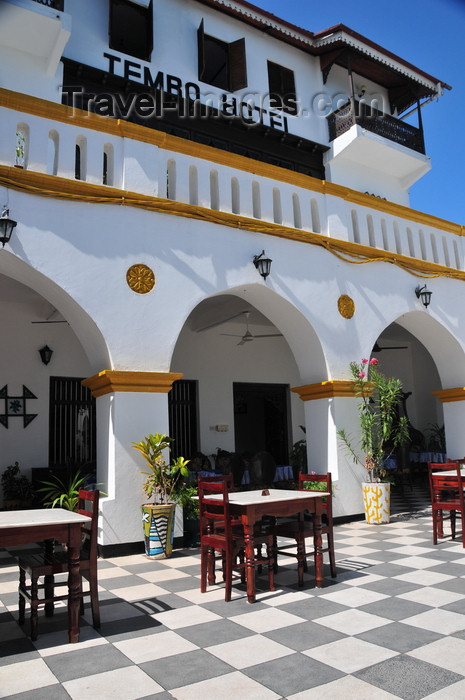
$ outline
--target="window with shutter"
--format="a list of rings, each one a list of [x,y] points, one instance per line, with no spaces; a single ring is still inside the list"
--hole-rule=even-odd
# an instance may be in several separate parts
[[[142,5],[126,0],[110,0],[109,11],[109,48],[125,53],[143,60],[149,60],[153,46],[153,31],[152,2]]]
[[[245,40],[241,39],[229,44],[205,33],[203,19],[198,29],[198,79],[208,84],[230,92],[234,92],[247,86],[245,44]]]
[[[294,75],[293,71],[270,61],[267,61],[269,85],[270,105],[271,109],[282,111],[293,115],[297,114],[297,102]]]

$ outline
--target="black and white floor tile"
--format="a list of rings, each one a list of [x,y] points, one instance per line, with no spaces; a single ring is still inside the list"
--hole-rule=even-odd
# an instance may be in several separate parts
[[[433,547],[427,492],[408,488],[393,494],[391,523],[377,526],[358,521],[335,526],[338,578],[333,580],[325,563],[325,587],[315,589],[310,565],[303,590],[298,589],[294,559],[286,559],[276,575],[276,592],[267,591],[266,574],[258,580],[257,603],[250,605],[239,579],[234,582],[232,602],[225,604],[223,584],[211,587],[205,595],[199,592],[199,550],[177,550],[168,561],[148,561],[142,554],[99,561],[102,628],[93,630],[88,606],[81,625],[81,642],[68,645],[66,607],[57,608],[53,618],[40,617],[38,642],[32,643],[17,621],[17,569],[14,550],[0,551],[0,698],[31,700],[91,699],[134,700],[141,698],[161,700],[233,699],[264,700],[391,700],[446,700],[465,697],[465,553],[460,535],[455,542],[448,537]]]

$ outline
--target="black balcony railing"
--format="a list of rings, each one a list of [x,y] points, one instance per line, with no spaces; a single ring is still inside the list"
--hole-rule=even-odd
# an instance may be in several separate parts
[[[62,11],[64,10],[64,0],[35,0],[33,1],[46,6],[47,6],[55,10]]]
[[[350,102],[328,116],[329,136],[330,142],[347,131],[355,124],[394,142],[407,147],[420,153],[425,154],[423,133],[421,129],[364,104]]]

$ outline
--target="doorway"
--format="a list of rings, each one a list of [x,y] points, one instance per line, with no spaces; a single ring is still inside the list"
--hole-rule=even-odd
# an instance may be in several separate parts
[[[289,386],[282,384],[234,383],[233,388],[235,443],[235,451],[241,453],[248,453],[252,454],[264,450],[272,454],[277,465],[287,465],[289,461],[288,418]]]

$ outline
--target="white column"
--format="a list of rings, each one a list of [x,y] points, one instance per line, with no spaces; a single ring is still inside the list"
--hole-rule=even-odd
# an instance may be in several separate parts
[[[453,459],[462,459],[465,455],[465,433],[464,429],[465,421],[465,400],[460,401],[443,402],[444,421],[446,440],[447,457]]]
[[[354,445],[358,447],[359,424],[358,415],[358,399],[347,394],[346,386],[349,382],[333,382],[327,388],[326,383],[299,387],[299,392],[305,403],[305,412],[308,471],[319,473],[330,472],[335,486],[333,497],[333,513],[335,517],[359,514],[363,512],[361,483],[365,480],[365,471],[362,465],[355,463],[336,433],[342,428],[353,439]]]

